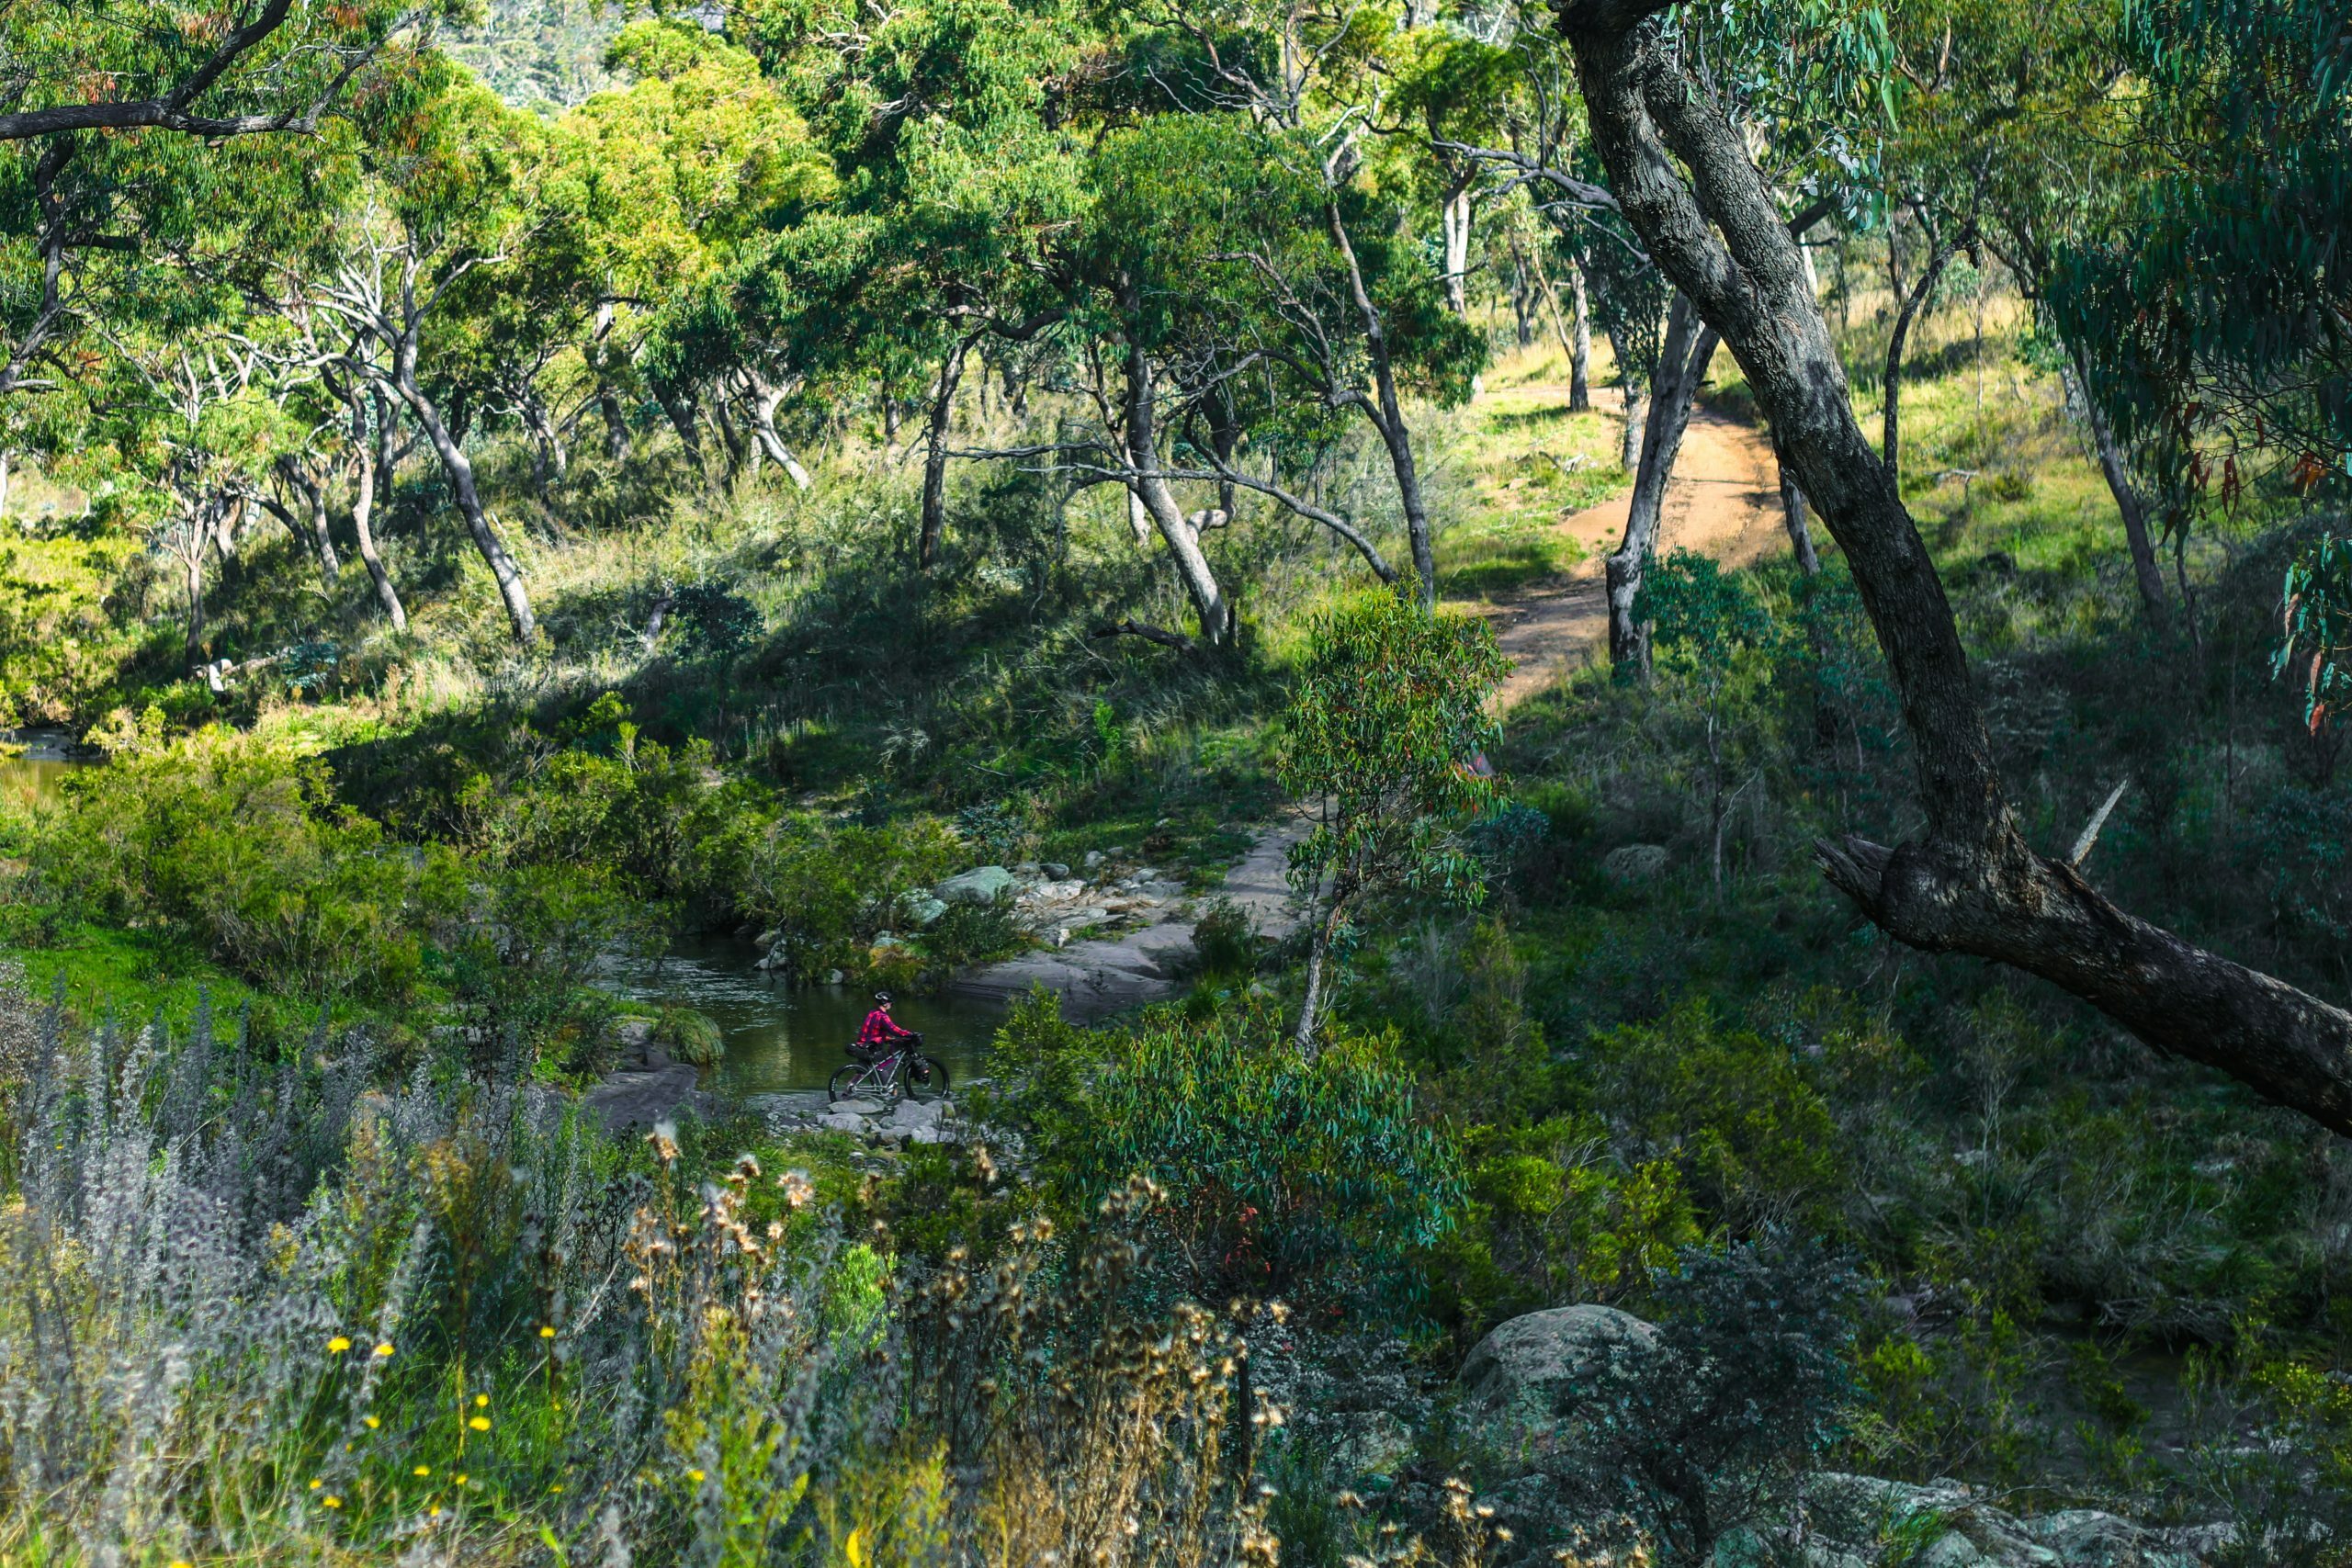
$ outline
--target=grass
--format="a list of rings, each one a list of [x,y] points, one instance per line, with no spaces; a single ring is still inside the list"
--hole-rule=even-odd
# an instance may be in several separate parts
[[[1573,413],[1567,407],[1566,359],[1554,345],[1509,353],[1489,369],[1483,392],[1471,404],[1427,421],[1433,506],[1444,522],[1436,542],[1442,597],[1488,601],[1573,570],[1582,558],[1581,548],[1557,525],[1629,488],[1632,478],[1617,468],[1621,417],[1606,411],[1613,397],[1605,384],[1610,369],[1605,348],[1596,344],[1593,410]]]

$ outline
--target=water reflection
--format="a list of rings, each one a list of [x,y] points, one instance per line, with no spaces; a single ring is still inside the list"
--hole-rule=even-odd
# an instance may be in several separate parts
[[[55,800],[61,793],[63,779],[73,768],[85,764],[86,759],[78,755],[70,734],[61,729],[33,729],[0,732],[0,801],[17,807]]]
[[[708,1086],[726,1097],[820,1089],[846,1060],[843,1047],[854,1039],[871,1004],[869,990],[854,987],[792,988],[752,970],[754,954],[747,943],[723,940],[682,942],[663,960],[614,960],[607,965],[602,983],[618,994],[653,1005],[691,1007],[711,1017],[722,1032],[726,1055]],[[894,1005],[894,1017],[926,1036],[926,1051],[944,1064],[957,1085],[980,1073],[987,1047],[1003,1016],[1001,1006],[967,998],[902,997]]]

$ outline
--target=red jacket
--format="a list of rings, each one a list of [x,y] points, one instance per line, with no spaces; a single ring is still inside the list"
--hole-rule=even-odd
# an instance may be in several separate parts
[[[913,1032],[897,1024],[885,1009],[877,1008],[867,1015],[855,1043],[864,1046],[879,1046],[890,1044],[913,1038]]]

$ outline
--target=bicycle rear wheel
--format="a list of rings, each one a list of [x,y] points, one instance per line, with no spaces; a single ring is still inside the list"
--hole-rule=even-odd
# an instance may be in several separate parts
[[[829,1102],[836,1102],[857,1096],[863,1090],[869,1087],[865,1080],[872,1069],[865,1065],[853,1063],[840,1067],[831,1077],[827,1089]]]

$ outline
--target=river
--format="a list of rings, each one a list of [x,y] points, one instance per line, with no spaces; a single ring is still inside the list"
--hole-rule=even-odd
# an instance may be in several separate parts
[[[71,734],[58,729],[30,728],[17,731],[0,731],[0,799],[10,805],[26,806],[56,799],[67,773],[87,760],[76,752]]]
[[[712,1018],[722,1033],[726,1056],[707,1086],[727,1098],[823,1088],[845,1057],[842,1047],[854,1037],[872,1002],[867,989],[847,987],[792,988],[752,970],[754,950],[740,941],[684,940],[661,960],[613,960],[598,979],[619,995],[655,1006],[688,1006]],[[984,1070],[985,1055],[1004,1011],[998,1003],[965,998],[908,997],[895,1003],[895,1014],[904,1025],[926,1035],[926,1051],[948,1067],[953,1083],[963,1084]],[[64,730],[29,729],[0,733],[0,802],[21,807],[56,799],[67,773],[88,762]]]
[[[601,984],[623,997],[652,1005],[690,1007],[710,1017],[721,1031],[726,1056],[706,1085],[725,1098],[820,1089],[847,1059],[844,1053],[872,1005],[870,991],[856,986],[791,987],[752,970],[755,951],[740,940],[684,940],[660,960],[613,960],[598,977]],[[903,1025],[925,1034],[925,1050],[948,1068],[953,1084],[963,1085],[983,1071],[987,1049],[1004,1014],[996,1003],[964,998],[904,996],[894,1002],[894,1014]]]

